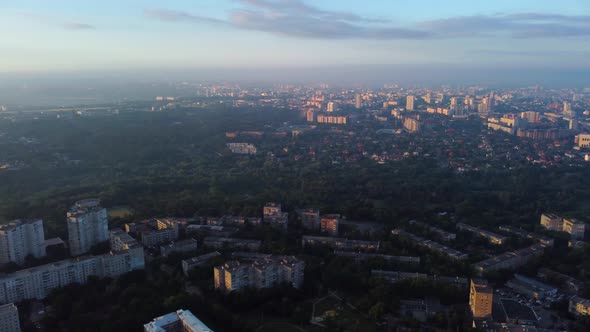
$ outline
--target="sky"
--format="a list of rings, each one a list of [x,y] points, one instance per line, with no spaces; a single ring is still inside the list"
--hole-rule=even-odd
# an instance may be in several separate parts
[[[206,69],[252,69],[371,65],[452,66],[496,68],[548,68],[574,70],[590,68],[590,0],[304,0],[50,0],[0,0],[0,73],[26,73],[104,71]]]

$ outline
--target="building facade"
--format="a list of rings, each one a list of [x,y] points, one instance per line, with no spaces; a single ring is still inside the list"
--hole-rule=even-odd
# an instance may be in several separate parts
[[[493,295],[493,291],[492,287],[487,284],[487,281],[479,279],[472,279],[470,286],[470,293],[469,304],[473,318],[487,318],[491,317],[492,313]]]
[[[7,224],[0,226],[0,264],[5,264],[11,262],[21,265],[25,262],[25,258],[29,255],[39,258],[46,256],[44,231],[43,226],[43,221],[40,219],[34,219],[32,220],[14,220]]]
[[[571,238],[575,240],[580,240],[584,239],[586,227],[586,225],[584,222],[574,218],[564,218],[563,221],[563,231],[570,234]]]
[[[550,213],[543,213],[541,216],[540,223],[543,227],[549,230],[554,231],[562,231],[563,229],[563,222],[562,218],[554,214]]]
[[[214,268],[214,284],[215,288],[225,293],[229,293],[235,291],[248,287],[257,288],[270,288],[282,283],[289,283],[295,288],[299,288],[303,285],[305,263],[292,256],[271,256],[256,259],[252,262],[231,261]]]
[[[109,240],[107,212],[104,208],[100,207],[98,199],[88,199],[76,202],[67,214],[68,243],[70,248],[70,252],[72,256],[79,256],[89,251],[91,247],[99,243]]]
[[[18,308],[12,303],[7,304],[0,306],[0,331],[5,332],[21,332],[19,319]]]
[[[334,236],[338,235],[339,225],[340,215],[332,214],[328,214],[330,215],[325,215],[321,217],[320,224],[320,228],[321,232],[330,234],[330,235]]]

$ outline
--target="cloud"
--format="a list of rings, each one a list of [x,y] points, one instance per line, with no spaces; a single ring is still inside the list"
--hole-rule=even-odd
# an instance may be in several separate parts
[[[60,25],[64,28],[68,30],[91,30],[97,28],[93,25],[92,25],[85,23],[71,22],[67,22]]]
[[[518,14],[504,14],[486,15],[466,16],[427,21],[419,24],[418,27],[424,29],[432,31],[436,31],[441,38],[466,37],[491,36],[509,36],[513,38],[548,38],[567,37],[590,36],[590,16],[569,16],[553,14],[533,13],[522,13]]]
[[[217,24],[244,30],[259,31],[277,35],[301,38],[328,39],[365,39],[388,40],[411,39],[437,39],[485,37],[536,38],[558,38],[590,36],[590,16],[571,16],[555,14],[535,13],[501,14],[462,16],[420,22],[409,26],[396,25],[392,20],[362,16],[351,12],[324,10],[300,0],[232,0],[237,6],[229,11],[227,17],[222,19],[192,14],[187,12],[162,9],[148,9],[143,12],[146,17],[167,22],[183,22],[199,24]]]
[[[28,19],[64,29],[69,30],[75,31],[84,30],[92,30],[97,28],[94,25],[87,23],[72,21],[66,21],[62,19],[57,17],[32,13],[22,12],[21,16]]]

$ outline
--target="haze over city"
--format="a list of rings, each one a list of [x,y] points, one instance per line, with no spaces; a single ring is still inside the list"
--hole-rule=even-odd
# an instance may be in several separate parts
[[[408,331],[505,332],[590,332],[590,61],[590,2],[586,0],[366,0],[122,0],[82,1],[0,0],[0,225],[0,332],[404,332]]]

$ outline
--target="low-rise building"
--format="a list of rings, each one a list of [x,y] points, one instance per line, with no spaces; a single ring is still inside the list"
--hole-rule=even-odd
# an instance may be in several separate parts
[[[351,240],[344,238],[333,237],[311,236],[302,236],[302,246],[306,246],[321,245],[328,246],[334,249],[347,250],[359,250],[374,251],[378,251],[380,246],[380,241]]]
[[[536,280],[519,274],[515,274],[514,278],[510,280],[506,283],[506,286],[512,289],[516,292],[526,296],[530,298],[538,299],[544,299],[548,295],[558,293],[556,288]]]
[[[452,233],[436,227],[425,224],[425,223],[414,220],[410,220],[412,221],[408,222],[412,225],[417,225],[426,229],[431,232],[436,234],[441,240],[446,241],[451,241],[456,239],[456,234]]]
[[[542,243],[538,243],[532,246],[512,252],[508,252],[495,256],[474,264],[474,268],[479,275],[492,271],[496,271],[506,269],[515,269],[523,265],[524,265],[532,259],[541,256],[544,252],[546,245]]]
[[[574,296],[570,298],[569,303],[569,312],[577,316],[590,316],[590,300],[588,299],[583,298],[579,296]]]
[[[227,248],[232,249],[246,249],[256,251],[261,247],[262,241],[258,240],[243,239],[227,237],[215,237],[209,236],[204,239],[203,242],[204,245],[210,248],[217,249],[223,249]]]
[[[187,276],[189,275],[189,271],[208,262],[209,260],[222,255],[218,252],[216,251],[214,252],[213,252],[198,256],[189,259],[183,260],[182,261],[182,265],[183,273]]]
[[[563,221],[563,231],[570,234],[571,238],[577,240],[579,240],[584,239],[586,227],[586,225],[584,222],[574,218],[564,218]]]
[[[187,233],[191,233],[200,232],[207,234],[214,234],[220,236],[228,236],[237,232],[239,229],[235,227],[224,226],[208,225],[189,225],[186,229]]]
[[[197,240],[190,238],[190,239],[174,242],[167,245],[160,246],[160,251],[161,255],[165,257],[173,253],[184,253],[196,250],[198,246],[197,245]]]
[[[327,233],[333,236],[338,235],[339,225],[340,215],[336,214],[329,214],[321,217],[320,222],[320,228],[321,232]]]
[[[556,231],[562,231],[563,229],[563,222],[562,218],[554,214],[550,213],[543,213],[541,216],[540,220],[540,224],[545,228],[549,230]]]
[[[283,212],[281,208],[281,204],[277,203],[267,203],[263,209],[263,218],[264,222],[272,226],[286,231],[288,226],[288,212]]]
[[[5,332],[21,332],[19,319],[18,308],[12,303],[7,304],[0,306],[0,331]]]
[[[303,285],[304,271],[304,262],[292,256],[272,256],[270,257],[258,258],[251,262],[231,261],[214,268],[214,284],[215,288],[225,293],[227,293],[249,287],[256,288],[268,288],[273,287],[281,283],[289,283],[295,288],[299,288]]]
[[[257,152],[257,148],[253,145],[249,143],[227,143],[226,145],[231,152],[235,154],[242,154],[255,155]]]
[[[470,232],[479,236],[487,239],[491,244],[501,245],[505,243],[507,239],[507,237],[488,231],[469,225],[462,223],[457,223],[456,227],[461,230],[465,231]]]
[[[420,264],[420,257],[410,256],[396,256],[380,254],[368,253],[362,253],[346,251],[335,251],[334,254],[338,256],[347,257],[351,258],[357,261],[372,259],[376,258],[381,259],[388,261],[401,263]]]
[[[429,240],[423,238],[402,230],[396,229],[392,230],[392,234],[396,234],[404,236],[408,238],[412,241],[418,246],[430,249],[431,250],[445,255],[455,260],[466,260],[468,257],[468,255],[464,253],[457,250],[436,242]]]
[[[214,332],[188,310],[179,310],[156,318],[150,322],[144,325],[144,332]]]
[[[298,212],[301,218],[302,224],[303,227],[307,229],[316,231],[320,230],[320,214],[319,210],[310,208],[302,210]]]
[[[371,270],[371,277],[381,278],[391,282],[397,282],[405,280],[410,280],[419,279],[445,283],[460,287],[468,287],[468,280],[465,278],[433,275],[429,275],[421,273],[409,272],[390,271],[378,270]]]

